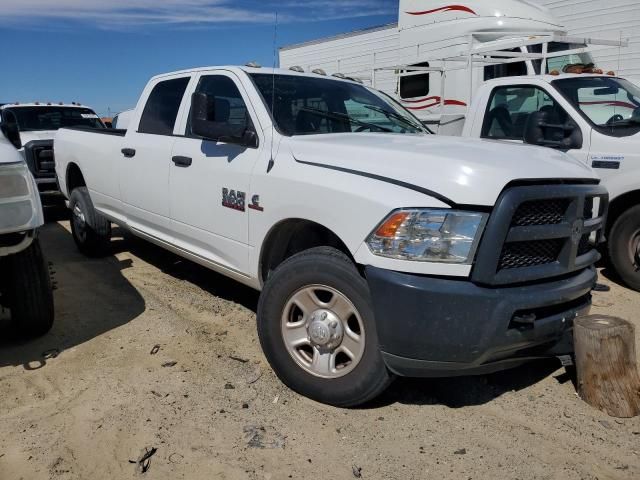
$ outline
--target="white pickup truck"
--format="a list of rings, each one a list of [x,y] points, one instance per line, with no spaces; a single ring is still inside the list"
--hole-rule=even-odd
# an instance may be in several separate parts
[[[351,81],[289,71],[244,67],[213,67],[171,73],[153,78],[144,90],[126,130],[61,129],[55,139],[56,168],[63,193],[70,199],[73,237],[81,251],[94,256],[108,252],[112,222],[147,240],[261,291],[257,314],[258,334],[266,357],[284,384],[313,399],[340,406],[358,405],[380,394],[395,375],[440,376],[475,374],[512,367],[531,359],[572,353],[571,334],[573,318],[588,311],[599,256],[594,243],[601,239],[608,196],[590,167],[562,153],[543,148],[430,135],[417,119],[385,95]]]
[[[610,195],[610,205],[606,231],[608,257],[615,270],[627,285],[640,291],[640,88],[625,79],[607,75],[589,74],[561,74],[509,77],[488,81],[479,88],[467,113],[462,135],[466,137],[481,138],[544,146],[566,152],[579,161],[594,168]],[[535,164],[537,160],[525,156],[516,160],[518,167],[524,163]]]
[[[35,102],[31,103],[13,103],[0,105],[0,126],[8,116],[15,119],[21,136],[21,146],[19,150],[34,178],[41,194],[59,194],[53,156],[53,140],[55,133],[59,128],[72,127],[106,128],[98,116],[92,109],[74,102],[70,104],[46,102]]]
[[[0,127],[0,217],[0,306],[9,309],[11,321],[22,335],[31,337],[42,335],[51,329],[54,318],[54,311],[52,289],[48,267],[43,257],[38,238],[38,229],[45,223],[37,185],[19,151],[22,145],[18,124],[14,115],[8,113]]]

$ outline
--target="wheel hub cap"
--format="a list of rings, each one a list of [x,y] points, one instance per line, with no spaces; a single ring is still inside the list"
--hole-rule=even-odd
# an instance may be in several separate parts
[[[331,351],[341,344],[343,336],[343,332],[342,323],[338,317],[332,312],[327,310],[317,310],[312,314],[310,322],[307,329],[311,344],[319,348],[323,348]]]
[[[365,349],[365,325],[356,307],[343,293],[329,286],[317,284],[303,287],[293,293],[285,305],[282,313],[281,324],[282,338],[286,349],[296,363],[309,374],[323,378],[337,378],[346,375],[355,369],[363,357]]]

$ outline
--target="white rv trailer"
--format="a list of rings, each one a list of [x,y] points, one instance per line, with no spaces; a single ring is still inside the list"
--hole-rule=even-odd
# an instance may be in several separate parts
[[[558,18],[565,26],[570,35],[615,39],[623,38],[629,40],[629,46],[622,49],[612,48],[593,53],[598,66],[606,70],[614,70],[619,75],[640,85],[640,2],[632,0],[570,0],[536,0],[536,2],[548,7],[554,16]]]
[[[320,69],[331,74],[339,73],[360,80],[397,98],[423,121],[440,125],[440,133],[461,134],[464,116],[474,91],[483,81],[500,77],[544,73],[539,66],[544,63],[546,71],[558,70],[570,63],[592,63],[591,50],[619,47],[620,42],[568,37],[562,24],[543,6],[524,0],[499,0],[491,2],[480,0],[467,0],[464,4],[448,5],[446,0],[399,0],[399,23],[291,46],[280,48],[280,65],[285,68],[298,66],[307,71]]]

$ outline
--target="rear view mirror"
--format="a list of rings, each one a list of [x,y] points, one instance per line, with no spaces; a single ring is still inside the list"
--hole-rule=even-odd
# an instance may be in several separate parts
[[[243,126],[234,125],[229,122],[230,105],[228,100],[207,95],[203,93],[196,92],[192,95],[191,114],[190,122],[192,133],[201,138],[208,140],[240,145],[251,148],[258,148],[258,138],[256,133],[251,127],[247,128]]]
[[[569,120],[565,123],[551,123],[549,112],[539,111],[531,114],[528,119],[524,131],[524,141],[528,144],[542,146],[564,150],[581,149],[583,144],[583,137],[580,128],[573,121]]]
[[[1,131],[16,149],[21,149],[22,145],[19,127],[16,115],[10,110],[6,110],[2,112],[2,122],[0,126]]]
[[[598,88],[594,90],[594,95],[597,96],[604,96],[617,95],[619,92],[619,88],[614,86],[612,86],[608,87]]]

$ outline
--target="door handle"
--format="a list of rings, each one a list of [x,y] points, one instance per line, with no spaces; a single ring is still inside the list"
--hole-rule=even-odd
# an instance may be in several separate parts
[[[192,158],[183,156],[173,156],[172,159],[173,163],[177,166],[185,168],[191,166],[192,162]]]
[[[135,156],[136,152],[136,150],[131,148],[123,148],[121,151],[122,154],[127,158],[131,158]]]

